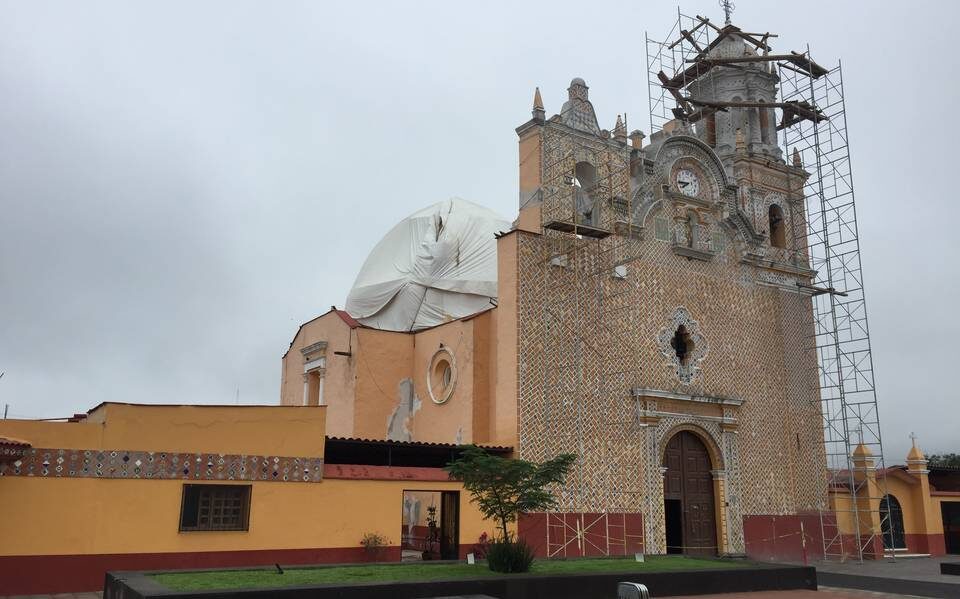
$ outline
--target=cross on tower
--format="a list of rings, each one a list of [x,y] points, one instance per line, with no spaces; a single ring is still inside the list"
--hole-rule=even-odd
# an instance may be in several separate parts
[[[917,447],[916,446],[917,435],[913,432],[912,431],[909,435],[910,440],[911,439],[913,447]]]
[[[735,4],[729,0],[720,0],[719,3],[722,8],[723,8],[725,16],[725,24],[730,26],[731,22],[731,14],[735,8]]]

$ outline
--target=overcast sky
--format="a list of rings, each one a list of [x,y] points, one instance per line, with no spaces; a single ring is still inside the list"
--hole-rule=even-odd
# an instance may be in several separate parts
[[[366,253],[397,220],[426,205],[456,195],[487,205],[512,220],[517,208],[516,126],[529,119],[533,88],[540,85],[548,115],[558,112],[571,77],[585,77],[602,126],[612,130],[617,113],[627,112],[630,126],[649,132],[643,32],[662,38],[676,17],[676,4],[661,2],[426,3],[312,2],[2,2],[0,24],[0,372],[0,399],[15,417],[55,417],[85,411],[99,402],[234,403],[278,403],[281,357],[299,324],[343,302]],[[960,2],[814,2],[788,9],[779,2],[739,0],[733,22],[748,30],[778,32],[777,50],[810,48],[821,65],[842,60],[876,376],[887,459],[902,460],[914,430],[926,451],[960,451],[957,369],[958,176],[958,61],[954,36]],[[723,20],[715,0],[684,2],[683,10]]]

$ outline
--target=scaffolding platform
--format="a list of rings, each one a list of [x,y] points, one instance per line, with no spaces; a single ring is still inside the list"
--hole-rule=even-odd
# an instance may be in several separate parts
[[[582,224],[576,224],[572,222],[566,221],[553,220],[544,224],[545,228],[566,233],[572,233],[586,237],[598,239],[602,239],[610,235],[610,231],[605,229]]]

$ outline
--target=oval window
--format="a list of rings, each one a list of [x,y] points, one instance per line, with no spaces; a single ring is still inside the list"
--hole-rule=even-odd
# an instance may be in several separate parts
[[[442,404],[449,400],[454,390],[456,382],[456,369],[453,356],[446,348],[442,348],[433,355],[427,374],[427,385],[432,401],[438,404]]]

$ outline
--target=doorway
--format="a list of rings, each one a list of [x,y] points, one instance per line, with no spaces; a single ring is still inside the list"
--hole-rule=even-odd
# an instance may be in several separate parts
[[[717,555],[716,522],[711,459],[706,447],[698,436],[688,431],[681,431],[672,437],[667,444],[663,464],[666,468],[664,490],[667,553],[678,553],[688,555]]]
[[[880,507],[879,511],[881,520],[881,530],[884,548],[888,550],[906,549],[905,532],[901,505],[894,495],[887,495],[880,499]]]
[[[945,501],[941,503],[941,509],[946,553],[951,554],[960,554],[960,502],[949,502]]]
[[[451,559],[455,560],[459,558],[459,491],[437,491],[403,490],[401,533],[401,561],[423,561],[443,559]]]

